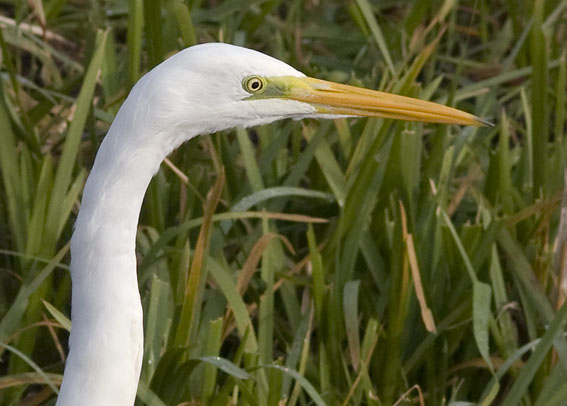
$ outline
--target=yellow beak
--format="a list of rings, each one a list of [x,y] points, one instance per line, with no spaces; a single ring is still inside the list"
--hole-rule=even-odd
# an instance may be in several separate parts
[[[288,77],[270,78],[267,86],[271,85],[279,90],[279,97],[291,99],[311,104],[321,113],[326,114],[356,116],[371,116],[414,121],[481,126],[492,124],[466,112],[435,103],[398,95],[311,78]]]

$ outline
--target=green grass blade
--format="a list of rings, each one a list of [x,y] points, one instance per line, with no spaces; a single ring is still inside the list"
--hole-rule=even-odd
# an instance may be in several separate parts
[[[210,275],[215,281],[224,295],[235,318],[238,330],[243,338],[245,334],[248,330],[246,345],[246,350],[252,352],[257,352],[258,344],[254,333],[252,321],[250,319],[246,306],[236,288],[236,284],[232,280],[223,268],[215,261],[209,258],[208,262]]]
[[[555,117],[554,137],[558,145],[563,145],[565,138],[566,138],[565,129],[567,114],[567,51],[565,51],[561,58],[557,76],[556,94]]]
[[[557,313],[543,336],[513,385],[504,401],[506,405],[514,406],[519,405],[528,387],[549,351],[554,342],[563,332],[565,328],[565,323],[567,319],[567,307],[565,304]]]
[[[172,1],[170,6],[177,19],[179,29],[182,37],[183,45],[187,47],[197,44],[197,40],[195,35],[195,31],[189,9],[187,5],[183,4],[181,0]]]
[[[142,44],[142,37],[144,22],[144,0],[128,0],[128,9],[129,9],[127,30],[128,54],[128,76],[129,86],[132,86],[139,79],[140,75],[141,50]]]
[[[75,104],[75,112],[66,135],[62,153],[57,168],[50,200],[45,231],[45,239],[54,243],[57,239],[57,233],[60,229],[60,225],[64,203],[64,196],[67,196],[68,189],[71,183],[71,178],[79,149],[82,134],[92,103],[93,96],[99,72],[102,66],[108,32],[99,33],[97,40],[97,46],[85,75],[82,86]]]
[[[340,206],[343,206],[346,196],[346,182],[342,171],[336,160],[328,143],[323,139],[319,139],[319,133],[314,133],[311,129],[306,127],[304,130],[304,137],[310,142],[314,139],[318,140],[315,152],[315,157],[334,195]],[[317,132],[323,133],[326,129],[323,125]]]
[[[223,319],[221,318],[211,321],[209,324],[207,339],[204,352],[205,356],[210,357],[218,357],[222,341],[222,333]],[[217,379],[217,370],[215,365],[207,364],[204,369],[201,390],[201,401],[206,404],[208,404],[208,402],[214,393]]]
[[[2,175],[2,184],[4,188],[7,202],[8,216],[11,231],[14,237],[16,243],[15,245],[18,250],[23,251],[26,239],[26,230],[27,230],[24,212],[17,208],[25,207],[19,197],[18,186],[22,184],[17,159],[18,155],[16,151],[16,139],[12,127],[10,119],[9,111],[6,104],[4,85],[0,82],[0,119],[0,132],[2,135],[0,138],[0,167]]]
[[[69,332],[71,331],[71,320],[62,313],[54,306],[48,302],[44,300],[43,299],[43,303],[46,308],[51,315],[59,322],[63,328]]]
[[[1,347],[15,354],[20,358],[36,372],[51,389],[54,393],[58,394],[59,392],[58,388],[55,385],[50,378],[33,360],[23,353],[14,347],[4,343],[0,341],[0,347]]]
[[[242,154],[242,156],[248,179],[252,189],[252,191],[257,192],[264,188],[264,184],[256,161],[254,149],[252,144],[245,129],[237,129],[236,132],[238,141]]]
[[[204,356],[196,358],[198,360],[207,363],[238,379],[245,380],[250,379],[251,375],[247,372],[231,362],[227,359],[216,356]]]
[[[323,322],[324,301],[325,293],[325,271],[321,254],[318,249],[314,231],[312,225],[309,225],[307,233],[307,239],[312,270],[312,294],[315,307],[316,320],[319,324]]]
[[[49,189],[53,182],[53,161],[50,155],[47,155],[43,161],[37,185],[35,196],[36,196],[31,213],[31,216],[28,230],[33,231],[28,233],[26,245],[26,255],[34,255],[41,252],[41,244],[44,237],[43,232],[47,211],[49,193]]]
[[[273,187],[271,188],[265,188],[244,197],[231,207],[231,211],[236,212],[244,212],[252,208],[252,207],[270,199],[281,197],[300,196],[306,198],[311,198],[328,200],[332,200],[333,196],[324,192],[296,187]]]
[[[161,14],[161,0],[143,0],[143,15],[144,21],[145,39],[147,43],[148,58],[150,67],[151,68],[155,66],[163,60],[163,38],[162,34],[163,30]]]
[[[320,395],[317,391],[304,376],[301,375],[296,371],[283,366],[277,365],[262,365],[258,368],[276,369],[290,376],[296,380],[300,384],[310,397],[314,404],[318,406],[326,406],[326,404]]]
[[[258,314],[259,314],[258,335],[259,363],[265,363],[270,362],[273,357],[274,325],[274,302],[275,298],[274,291],[275,274],[279,263],[278,259],[279,255],[276,246],[277,241],[272,240],[262,253],[262,258],[260,274],[265,287],[264,293],[260,299]],[[270,233],[268,221],[264,220],[262,223],[262,227],[264,235]]]
[[[163,345],[163,341],[167,342],[168,326],[171,320],[163,316],[171,312],[168,305],[169,285],[154,274],[152,277],[149,303],[145,310],[146,317],[144,345],[144,356],[143,380],[150,382],[158,362]]]
[[[352,364],[355,370],[358,370],[360,361],[361,349],[359,333],[358,308],[358,298],[360,283],[360,281],[350,281],[345,286],[343,300],[344,316],[349,350]]]
[[[137,393],[137,398],[141,400],[145,405],[150,406],[167,406],[149,387],[147,384],[141,381],[138,386]]]
[[[386,63],[386,65],[394,77],[396,76],[396,70],[393,63],[386,41],[369,3],[367,0],[356,0],[362,14],[363,15],[378,46]]]
[[[491,314],[490,310],[491,306],[492,289],[488,284],[478,281],[473,284],[473,331],[478,349],[483,359],[491,370],[494,370],[490,356],[489,341],[489,325],[491,318]]]
[[[531,56],[533,65],[532,80],[532,110],[533,156],[533,167],[534,195],[536,198],[542,195],[546,188],[546,147],[548,139],[547,96],[548,73],[547,50],[547,40],[544,34],[542,27],[544,15],[544,6],[545,2],[542,0],[535,0],[533,4],[534,22],[532,28],[530,43]]]
[[[11,336],[16,330],[27,309],[29,299],[37,290],[59,264],[67,253],[69,249],[68,243],[52,258],[42,270],[35,275],[33,279],[25,283],[20,289],[15,299],[8,310],[3,316],[0,322],[0,342],[5,342],[7,338]]]

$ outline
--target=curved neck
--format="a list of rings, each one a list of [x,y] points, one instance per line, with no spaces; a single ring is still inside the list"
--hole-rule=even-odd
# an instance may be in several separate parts
[[[93,168],[85,186],[82,203],[71,242],[72,312],[72,329],[69,341],[70,349],[57,406],[130,406],[134,404],[143,356],[143,318],[137,282],[135,248],[137,224],[143,198],[149,182],[168,152],[159,147],[153,137],[140,136],[133,129],[114,124],[101,145]]]

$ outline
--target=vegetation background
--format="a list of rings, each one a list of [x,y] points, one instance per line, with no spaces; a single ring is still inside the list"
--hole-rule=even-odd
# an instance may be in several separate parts
[[[567,0],[423,0],[401,1],[341,0],[90,0],[0,0],[0,168],[0,405],[53,405],[64,365],[70,313],[69,240],[83,185],[99,144],[130,88],[143,73],[183,47],[202,42],[222,41],[254,48],[284,60],[309,75],[429,99],[462,108],[497,124],[491,129],[395,122],[379,119],[291,122],[200,137],[172,154],[153,181],[146,196],[138,233],[139,280],[145,315],[145,356],[137,405],[510,405],[558,406],[567,404],[567,306],[567,220],[564,171],[567,160],[566,99]]]

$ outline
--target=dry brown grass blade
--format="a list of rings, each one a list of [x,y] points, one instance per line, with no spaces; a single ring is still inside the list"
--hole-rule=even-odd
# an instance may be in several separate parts
[[[22,30],[34,35],[41,36],[47,41],[51,41],[59,43],[64,46],[68,48],[73,49],[77,48],[77,44],[71,41],[55,32],[49,30],[45,30],[40,26],[23,22],[18,22],[14,19],[0,14],[0,27],[16,27],[20,30]]]
[[[360,382],[365,373],[367,373],[367,369],[374,351],[380,335],[376,335],[374,339],[371,344],[370,350],[369,350],[367,355],[363,361],[362,359],[362,364],[359,369],[358,373],[355,380],[351,386],[350,390],[342,404],[342,406],[347,406],[349,401],[352,397]]]
[[[393,406],[397,406],[400,405],[407,400],[407,398],[412,391],[416,390],[418,393],[419,405],[421,406],[425,406],[425,402],[423,393],[420,386],[416,384],[407,390],[396,402]]]
[[[297,274],[309,264],[311,259],[309,255],[307,255],[298,262],[288,271],[284,277],[280,278],[274,283],[273,290],[275,292],[282,286],[283,282],[287,280],[293,276]],[[230,321],[226,327],[224,333],[224,337],[228,336],[236,327],[236,323],[234,321]],[[257,303],[253,303],[247,306],[248,313],[252,316],[256,312],[257,308]],[[326,245],[323,243],[318,246],[318,252]]]
[[[176,345],[184,346],[188,345],[193,329],[195,325],[196,313],[200,299],[199,290],[201,286],[201,280],[204,273],[204,268],[208,250],[208,246],[213,219],[213,216],[221,196],[225,178],[225,173],[222,167],[219,172],[214,186],[208,194],[204,209],[203,221],[194,251],[189,273],[185,290],[185,295],[178,326],[175,337],[175,341]]]
[[[209,240],[213,215],[220,199],[225,177],[223,169],[218,175],[218,176],[214,186],[208,194],[204,209],[203,224],[201,227],[195,248],[193,260],[191,264],[189,279],[190,281],[192,276],[199,274],[204,262],[206,250]],[[192,283],[188,283],[187,288],[190,289]],[[186,291],[186,295],[190,292]]]
[[[253,247],[247,259],[242,268],[238,278],[236,287],[239,293],[242,294],[246,291],[247,287],[257,268],[259,262],[265,249],[273,239],[278,238],[282,240],[282,241],[291,252],[294,253],[293,247],[287,239],[279,234],[269,233],[260,237]]]
[[[330,221],[327,219],[296,214],[292,214],[272,212],[259,212],[249,211],[242,214],[241,218],[262,218],[287,221],[293,222],[308,223],[327,223]]]
[[[403,239],[404,239],[406,245],[408,258],[414,287],[421,311],[422,319],[427,330],[432,333],[436,334],[436,328],[434,319],[431,311],[427,304],[424,292],[415,249],[412,236],[407,229],[407,218],[403,204],[400,200],[400,205],[402,224]]]
[[[5,376],[0,378],[0,390],[15,386],[30,384],[46,384],[45,380],[42,376],[35,372],[30,372],[18,374]],[[62,381],[62,375],[58,374],[50,373],[44,373],[50,379],[52,383],[60,385]]]
[[[254,245],[239,274],[236,285],[237,292],[241,295],[245,293],[251,280],[257,269],[258,264],[264,251],[271,241],[277,238],[281,240],[288,249],[293,253],[295,253],[291,244],[286,238],[280,235],[272,233],[268,233],[259,238]],[[228,331],[232,331],[232,321],[232,317],[231,319],[232,312],[230,307],[228,307],[225,313],[224,320],[224,325],[225,335]]]

